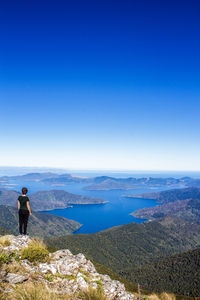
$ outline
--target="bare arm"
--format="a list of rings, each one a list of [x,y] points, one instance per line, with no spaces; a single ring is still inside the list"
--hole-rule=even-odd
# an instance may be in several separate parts
[[[29,201],[26,202],[27,208],[28,210],[31,216],[32,216],[30,205],[29,206]]]
[[[18,199],[18,211],[20,208],[20,203]]]

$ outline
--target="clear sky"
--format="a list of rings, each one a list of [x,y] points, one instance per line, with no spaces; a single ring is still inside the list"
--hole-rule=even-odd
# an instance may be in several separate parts
[[[0,137],[1,144],[0,157],[0,165],[25,166],[42,166],[81,169],[179,170],[200,170],[200,16],[200,1],[155,0],[89,1],[42,1],[12,1],[2,1],[0,11]]]

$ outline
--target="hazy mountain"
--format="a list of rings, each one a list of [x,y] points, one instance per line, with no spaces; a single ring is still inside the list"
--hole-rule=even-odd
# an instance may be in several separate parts
[[[177,189],[173,189],[159,192],[149,193],[145,193],[138,195],[125,195],[125,197],[138,198],[150,199],[154,199],[161,203],[165,203],[172,202],[179,200],[196,199],[200,199],[200,188],[190,187],[191,188]]]
[[[0,180],[15,180],[32,181],[40,181],[49,178],[55,178],[60,176],[59,174],[48,172],[44,172],[42,173],[30,173],[23,175],[10,176],[6,176],[0,177]]]
[[[186,177],[178,179],[170,177],[168,178],[155,178],[151,177],[143,178],[116,178],[108,177],[104,176],[99,178],[101,179],[97,181],[98,177],[94,180],[94,183],[88,186],[84,187],[84,189],[89,190],[102,190],[123,189],[127,189],[125,190],[137,188],[139,186],[143,187],[141,188],[148,187],[162,187],[160,186],[177,187],[198,186],[200,187],[200,180],[198,179],[193,179],[189,177]]]
[[[175,178],[171,177],[165,178],[159,177],[161,178],[148,177],[136,178],[132,177],[126,178],[118,178],[106,176],[86,177],[74,176],[70,174],[59,174],[48,172],[44,173],[29,173],[24,175],[16,176],[6,176],[0,177],[0,181],[4,181],[9,182],[9,180],[37,181],[41,181],[48,184],[55,185],[64,185],[76,183],[84,183],[89,185],[84,187],[84,189],[89,190],[101,190],[124,189],[133,189],[138,187],[136,186],[149,187],[158,187],[162,186],[175,187],[200,187],[200,179],[196,179],[189,177]]]
[[[200,199],[189,199],[185,200],[180,200],[153,207],[145,208],[137,210],[131,214],[133,215],[133,216],[138,218],[142,218],[146,219],[151,220],[165,216],[169,216],[171,215],[183,218],[184,220],[192,222],[197,222],[195,223],[200,224]]]

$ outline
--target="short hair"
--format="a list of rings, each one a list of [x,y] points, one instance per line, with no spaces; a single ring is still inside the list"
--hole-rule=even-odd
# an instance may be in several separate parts
[[[25,187],[23,187],[22,190],[22,194],[25,195],[28,193],[28,189]]]

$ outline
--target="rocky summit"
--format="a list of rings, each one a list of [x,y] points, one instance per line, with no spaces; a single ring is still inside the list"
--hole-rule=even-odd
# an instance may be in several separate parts
[[[98,273],[91,261],[87,260],[83,254],[74,255],[67,249],[57,251],[53,253],[47,253],[47,256],[45,260],[32,261],[31,259],[24,258],[24,250],[29,248],[34,239],[27,236],[19,236],[7,235],[2,237],[1,236],[0,247],[0,292],[6,295],[12,294],[12,293],[18,286],[28,282],[32,283],[37,282],[44,284],[48,290],[51,290],[58,295],[77,295],[81,292],[91,289],[102,289],[102,290],[107,300],[133,300],[137,298],[134,295],[126,291],[124,285],[120,281],[113,280],[107,275]]]

